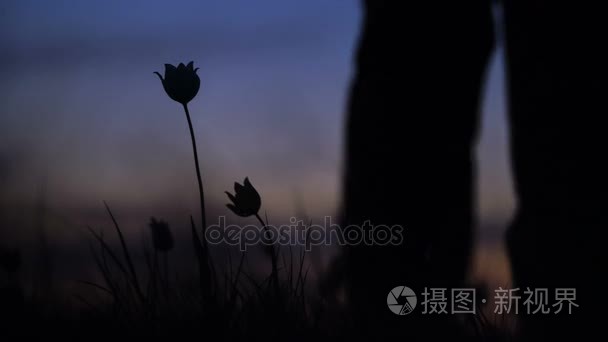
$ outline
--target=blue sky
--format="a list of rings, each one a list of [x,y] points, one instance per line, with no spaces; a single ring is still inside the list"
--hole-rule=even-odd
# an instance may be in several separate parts
[[[311,215],[332,215],[338,205],[344,109],[361,14],[357,0],[308,0],[120,1],[14,0],[0,4],[0,104],[0,161],[5,192],[24,201],[32,200],[40,183],[45,183],[54,210],[76,217],[106,200],[118,206],[166,215],[196,212],[197,200],[190,145],[185,118],[178,105],[165,95],[154,71],[163,71],[163,64],[194,61],[202,80],[201,91],[191,106],[207,193],[219,211],[225,200],[223,191],[231,188],[233,182],[249,176],[263,194],[265,209],[279,218],[294,214],[296,202],[301,201]],[[487,95],[482,107],[484,118],[479,157],[482,225],[494,227],[507,221],[513,206],[509,187],[504,116],[503,60],[500,53],[490,68]]]

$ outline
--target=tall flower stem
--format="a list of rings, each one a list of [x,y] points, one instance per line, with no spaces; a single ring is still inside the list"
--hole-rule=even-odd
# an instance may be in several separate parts
[[[202,182],[197,150],[196,140],[195,137],[188,107],[186,103],[183,104],[184,109],[187,119],[192,142],[193,151],[197,177],[198,183],[198,187],[200,198],[201,216],[203,240],[203,244],[205,248],[205,254],[207,251],[207,245],[205,235],[207,226],[206,223],[205,207],[203,186]]]
[[[275,250],[274,245],[270,244],[268,247],[269,254],[271,255],[272,272],[271,277],[276,295],[280,297],[279,285],[278,272],[277,259],[277,255]],[[258,213],[256,213],[255,216],[262,226],[265,232],[269,231],[268,230],[268,224],[260,217]]]

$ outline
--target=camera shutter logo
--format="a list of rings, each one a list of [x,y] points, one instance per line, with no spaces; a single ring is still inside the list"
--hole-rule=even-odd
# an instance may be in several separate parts
[[[391,290],[388,294],[387,299],[387,305],[390,310],[394,313],[398,315],[406,315],[412,312],[415,308],[417,303],[417,299],[416,295],[413,290],[407,287],[403,286],[397,286]]]

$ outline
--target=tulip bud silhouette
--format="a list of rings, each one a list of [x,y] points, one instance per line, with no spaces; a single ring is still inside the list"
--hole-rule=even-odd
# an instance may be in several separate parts
[[[278,275],[277,252],[272,243],[266,234],[270,234],[268,223],[263,220],[258,213],[261,207],[261,197],[257,191],[246,176],[243,185],[236,182],[234,183],[235,195],[225,191],[232,203],[225,205],[237,215],[243,217],[255,216],[262,226],[265,234],[262,236],[266,240],[265,252],[270,256],[272,266],[271,281],[271,285],[278,299],[281,295],[280,292]]]
[[[187,121],[191,138],[200,202],[201,224],[203,237],[207,229],[205,209],[205,203],[203,185],[194,131],[189,111],[188,104],[198,93],[200,86],[200,79],[196,72],[198,68],[194,69],[192,61],[187,66],[181,63],[176,67],[170,64],[165,64],[165,75],[164,79],[158,72],[154,73],[159,77],[168,96],[175,101],[182,104]],[[192,236],[197,256],[199,267],[199,272],[204,301],[209,302],[215,301],[212,292],[212,277],[210,265],[210,261],[206,238],[201,241],[191,216],[192,230]],[[165,258],[166,270],[165,274],[168,274],[168,266],[166,261],[167,253],[164,253]],[[172,236],[170,247],[173,247]],[[167,224],[167,232],[171,233]],[[158,247],[169,247],[167,246],[159,245]],[[167,284],[165,281],[165,287],[167,288]]]
[[[169,225],[166,221],[160,220],[156,220],[153,216],[150,220],[149,226],[152,234],[153,245],[155,249],[161,252],[167,252],[174,248],[174,242],[172,234]]]
[[[187,66],[181,63],[176,67],[170,64],[165,64],[165,74],[163,79],[160,73],[156,72],[155,73],[160,79],[165,90],[169,97],[175,101],[185,105],[193,99],[198,93],[200,86],[200,79],[196,72],[199,68],[193,69],[193,62],[191,61]]]
[[[194,69],[192,60],[187,66],[181,63],[176,67],[170,64],[165,64],[165,77],[163,78],[160,73],[154,72],[160,79],[165,90],[169,97],[183,106],[187,120],[191,138],[200,200],[202,229],[204,234],[207,226],[206,222],[204,193],[195,136],[189,111],[188,104],[198,93],[200,86],[200,79],[196,72],[198,68]]]
[[[238,216],[245,217],[257,215],[261,205],[261,198],[259,194],[247,178],[245,178],[243,185],[236,182],[234,183],[235,194],[233,195],[227,191],[225,192],[232,202],[232,203],[225,205],[230,209]]]

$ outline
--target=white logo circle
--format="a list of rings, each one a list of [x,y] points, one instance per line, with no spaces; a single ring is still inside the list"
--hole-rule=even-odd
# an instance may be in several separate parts
[[[388,294],[387,299],[387,305],[390,310],[394,313],[398,315],[406,315],[412,312],[415,308],[417,303],[417,299],[416,295],[413,290],[407,287],[403,286],[397,286],[391,290]]]

